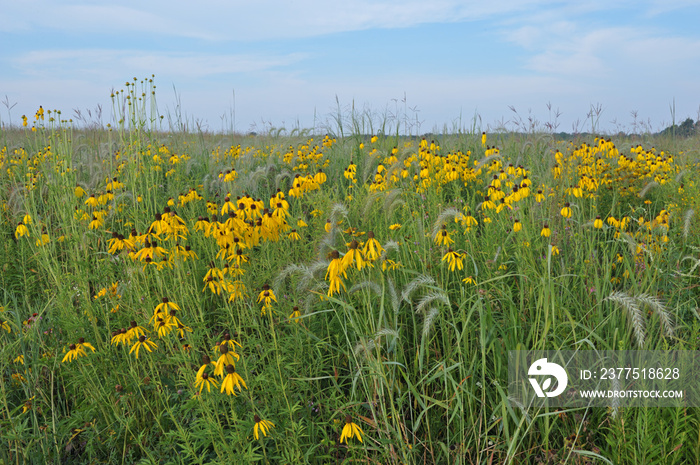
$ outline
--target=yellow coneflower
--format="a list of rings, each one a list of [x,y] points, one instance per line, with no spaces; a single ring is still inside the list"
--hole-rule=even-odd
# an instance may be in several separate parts
[[[196,376],[196,380],[199,380],[204,372],[205,372],[206,368],[211,365],[215,368],[216,364],[211,360],[209,356],[205,354],[205,355],[202,356],[202,364],[200,368],[198,370]]]
[[[455,271],[455,268],[462,270],[463,268],[463,262],[464,254],[458,253],[460,252],[455,251],[450,248],[446,254],[443,257],[441,261],[448,261],[448,266],[450,271]]]
[[[376,239],[373,231],[369,231],[367,234],[368,238],[363,247],[362,251],[368,261],[373,261],[380,257],[384,249],[382,247],[378,240]]]
[[[148,339],[145,335],[141,335],[132,347],[129,353],[130,354],[135,351],[136,360],[138,359],[140,347],[144,347],[148,352],[152,352],[152,348],[157,348],[156,344]]]
[[[153,259],[157,257],[164,257],[167,253],[165,249],[159,246],[156,241],[150,241],[146,238],[143,248],[133,254],[134,255],[130,254],[130,257],[134,260],[147,261],[148,258]]]
[[[325,183],[327,179],[327,175],[326,177],[325,172],[324,174],[320,168],[317,173],[313,178],[316,183],[321,184]]]
[[[329,254],[329,258],[331,258],[331,261],[328,267],[325,279],[333,279],[340,276],[342,274],[347,279],[347,275],[345,271],[345,267],[342,259],[341,259],[337,250],[334,250]]]
[[[230,333],[226,332],[228,333],[224,333],[221,344],[226,344],[229,348],[229,349],[235,353],[236,347],[237,346],[242,348],[242,345],[231,337]],[[218,344],[212,349],[215,350],[218,348],[220,344]]]
[[[522,228],[522,224],[519,219],[516,219],[513,226],[513,231],[515,232],[519,232]]]
[[[185,331],[186,331],[191,334],[192,330],[193,329],[188,326],[183,325],[182,323],[178,323],[177,326],[177,331],[180,335],[180,339],[183,339],[185,336]]]
[[[218,348],[221,355],[218,360],[216,364],[214,374],[217,376],[223,376],[224,371],[225,367],[230,366],[235,367],[235,363],[240,357],[234,350],[230,350],[228,343],[224,342],[219,345]]]
[[[352,160],[348,166],[344,171],[344,176],[345,178],[354,182],[357,180],[355,178],[357,170],[357,167]]]
[[[156,306],[154,310],[154,315],[157,315],[159,313],[169,314],[170,310],[182,310],[177,303],[170,301],[167,297],[163,297],[161,303]]]
[[[135,321],[131,320],[129,329],[127,330],[123,339],[129,343],[135,338],[137,338],[149,331],[140,326]],[[116,340],[119,341],[119,339]]]
[[[85,341],[86,340],[82,337],[81,337],[76,345],[76,349],[80,351],[83,355],[87,354],[85,349],[91,349],[93,353],[97,350],[90,343]]]
[[[205,385],[207,388],[207,392],[211,392],[211,386],[217,387],[218,381],[214,377],[210,377],[206,372],[199,374],[195,382],[195,388],[199,388],[199,393],[200,395]]]
[[[267,420],[261,420],[257,413],[254,417],[255,424],[254,427],[254,436],[257,441],[259,438],[259,433],[261,433],[266,437],[268,433],[275,425],[271,421]]]
[[[293,310],[291,314],[289,316],[289,320],[290,320],[296,323],[299,323],[300,321],[299,319],[301,315],[301,313],[298,307],[294,306],[292,310]]]
[[[83,351],[79,350],[76,344],[71,344],[69,345],[69,349],[68,351],[62,360],[62,363],[67,361],[71,362],[76,359],[80,356],[84,356],[87,354]]]
[[[205,279],[205,285],[202,292],[206,292],[207,288],[214,294],[219,295],[221,294],[222,284],[220,280],[213,277],[212,275]]]
[[[97,198],[98,200],[98,204],[101,205],[105,205],[111,201],[113,200],[114,196],[110,191],[105,192],[107,193],[102,194]]]
[[[541,189],[538,189],[536,196],[535,194],[535,199],[537,203],[541,203],[544,199],[544,195]]]
[[[444,224],[439,232],[435,235],[434,241],[437,245],[441,245],[448,246],[454,243],[454,240],[450,237],[449,233],[446,229],[446,227]]]
[[[131,339],[127,336],[128,331],[124,328],[112,332],[111,345],[127,344],[131,343]]]
[[[270,216],[276,223],[280,225],[286,223],[286,218],[288,214],[288,203],[285,201],[277,201]]]
[[[237,207],[236,206],[234,202],[233,203],[228,195],[224,199],[224,203],[222,207],[221,208],[221,215],[229,214],[227,213],[230,211],[235,211]]]
[[[345,286],[340,276],[336,275],[329,278],[329,289],[327,294],[330,298],[334,293],[339,293],[341,286],[345,290]]]
[[[245,255],[242,248],[236,248],[235,253],[231,255],[229,259],[235,262],[236,265],[240,267],[243,263],[247,263],[249,261],[248,256]]]
[[[151,241],[150,242],[150,248],[151,252],[150,257],[153,259],[159,257],[163,257],[163,258],[167,255],[167,251],[162,247],[159,246],[157,241],[153,240]],[[146,242],[146,246],[148,246],[148,242]]]
[[[399,269],[401,267],[401,263],[399,261],[398,263],[393,260],[389,259],[387,259],[382,261],[382,271]]]
[[[546,238],[550,237],[551,233],[551,231],[547,224],[546,223],[541,231],[541,237],[545,237]]]
[[[10,327],[8,322],[1,319],[0,320],[0,329],[3,329],[7,331],[7,333],[11,333],[11,327]]]
[[[497,209],[496,204],[492,201],[490,196],[485,196],[484,200],[481,205],[482,212],[483,211],[489,209]]]
[[[115,232],[112,232],[112,238],[107,241],[109,247],[108,252],[110,254],[114,254],[124,249],[127,245],[124,239],[124,236]]]
[[[158,316],[154,324],[154,330],[158,335],[159,339],[165,337],[171,332],[175,325],[171,324],[167,321],[159,316]]]
[[[359,244],[357,240],[354,240],[350,242],[348,251],[345,255],[342,260],[342,266],[344,270],[355,264],[357,269],[360,270],[365,266],[369,264],[371,266],[364,258],[362,252],[359,248]]]
[[[461,221],[461,223],[466,229],[466,231],[470,231],[472,227],[477,226],[478,224],[477,220],[468,212],[466,212],[466,215],[462,215],[461,217],[455,217],[455,221]]]
[[[142,269],[145,273],[146,268],[150,266],[154,268],[158,271],[161,271],[164,267],[172,268],[172,263],[165,256],[159,261],[154,261],[151,257],[147,257],[144,261],[144,265]]]
[[[95,194],[91,194],[88,198],[84,203],[84,204],[89,206],[94,209],[95,207],[96,209],[99,204],[98,200]]]
[[[277,299],[269,285],[265,284],[262,288],[262,290],[259,295],[257,301],[259,303],[263,303],[262,309],[264,315],[266,309],[272,309],[272,301],[277,302]]]
[[[476,285],[476,281],[475,280],[472,276],[469,276],[465,278],[461,281],[464,282],[466,284],[471,284]]]
[[[172,233],[173,231],[170,225],[163,217],[160,213],[156,213],[155,218],[148,230],[147,234],[152,235],[158,237],[162,234],[168,235]]]
[[[176,310],[170,310],[169,314],[165,318],[166,323],[177,329],[180,335],[180,339],[184,337],[184,331],[192,332],[192,329],[184,325],[176,316],[177,312]]]
[[[500,213],[502,210],[507,209],[511,210],[512,208],[512,206],[508,203],[506,203],[506,199],[501,197],[500,202],[496,208],[496,213]]]
[[[340,439],[340,443],[347,442],[347,438],[348,439],[355,437],[362,443],[363,442],[362,435],[364,434],[361,428],[356,424],[352,420],[351,416],[347,415],[345,419],[345,424],[342,431]]]
[[[242,386],[247,389],[246,383],[241,377],[235,370],[234,366],[230,364],[226,366],[226,375],[222,382],[221,386],[221,390],[222,394],[225,390],[227,395],[236,395],[234,391],[236,387],[241,391],[242,391],[241,385]]]
[[[23,222],[19,222],[17,227],[15,231],[15,238],[17,239],[20,237],[26,236],[29,237],[29,231],[27,227]]]
[[[393,231],[396,230],[400,229],[403,226],[400,224],[396,223],[389,226],[389,229]]]
[[[179,251],[179,256],[183,257],[183,261],[187,261],[188,258],[195,260],[199,258],[195,251],[194,252],[188,244],[184,248]]]
[[[557,246],[551,245],[551,254],[554,255],[559,255],[559,250]]]
[[[564,207],[562,208],[560,212],[563,217],[566,218],[571,218],[572,214],[572,213],[569,202],[566,202]]]
[[[555,164],[552,169],[553,174],[555,178],[559,178],[561,176],[562,170],[561,166],[559,164]]]
[[[597,229],[602,229],[603,227],[603,222],[600,216],[599,215],[595,217],[594,224],[594,228]]]
[[[202,216],[199,216],[194,229],[196,231],[201,231],[205,232],[205,236],[206,235],[209,229],[210,224],[207,218]]]
[[[223,280],[224,278],[224,272],[216,266],[214,262],[213,261],[209,263],[209,268],[203,279],[205,282],[209,280],[209,278],[214,278],[219,280]]]
[[[245,285],[241,280],[232,281],[226,281],[224,286],[229,295],[228,301],[231,302],[245,298]]]
[[[287,237],[291,240],[294,241],[300,240],[301,238],[296,229],[292,229],[290,233],[289,233]]]

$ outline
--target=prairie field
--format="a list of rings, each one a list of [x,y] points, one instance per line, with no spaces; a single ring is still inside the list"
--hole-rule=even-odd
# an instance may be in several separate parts
[[[43,463],[98,464],[361,463],[384,464],[683,464],[700,462],[700,419],[696,408],[649,408],[525,409],[507,399],[508,351],[531,349],[606,350],[696,350],[700,336],[699,137],[583,134],[564,139],[545,132],[474,131],[410,136],[389,125],[365,125],[340,113],[328,133],[268,131],[265,135],[164,130],[147,80],[113,94],[114,122],[105,127],[79,127],[55,110],[42,109],[0,132],[0,464]]]

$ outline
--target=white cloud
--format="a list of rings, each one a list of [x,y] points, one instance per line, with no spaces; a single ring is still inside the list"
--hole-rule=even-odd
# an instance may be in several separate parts
[[[700,0],[675,0],[671,1],[667,0],[650,0],[650,5],[646,15],[653,16],[691,7],[696,7],[700,6]]]
[[[325,34],[379,28],[409,27],[418,24],[476,20],[491,16],[525,11],[554,2],[550,0],[496,0],[488,2],[477,0],[436,0],[429,2],[418,0],[399,1],[395,0],[302,0],[291,2],[285,0],[217,1],[194,3],[190,1],[125,1],[117,5],[106,5],[100,2],[39,0],[32,2],[0,2],[1,7],[5,7],[5,20],[0,26],[0,31],[44,31],[48,29],[70,32],[109,34],[131,34],[135,32],[166,36],[197,38],[211,40],[237,40],[246,41],[319,36]]]
[[[303,60],[306,56],[299,53],[283,54],[279,55],[265,54],[252,55],[248,54],[216,54],[156,52],[132,50],[88,49],[86,50],[39,50],[29,52],[14,59],[12,64],[22,75],[35,77],[51,75],[58,79],[70,77],[91,77],[113,81],[116,76],[131,75],[140,78],[154,73],[163,76],[178,76],[182,78],[201,78],[224,74],[248,73],[261,71],[289,65]]]
[[[541,52],[534,55],[529,61],[529,68],[542,73],[550,72],[575,78],[592,78],[597,81],[608,79],[617,83],[637,73],[650,79],[657,79],[670,73],[700,73],[700,39],[693,38],[661,36],[659,31],[641,30],[631,27],[619,28],[599,28],[586,31],[577,31],[552,43],[543,43]]]

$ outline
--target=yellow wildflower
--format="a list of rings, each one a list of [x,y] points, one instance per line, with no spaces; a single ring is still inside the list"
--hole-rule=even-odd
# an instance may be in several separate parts
[[[361,428],[356,424],[352,420],[351,416],[347,414],[345,421],[345,425],[343,428],[340,439],[340,443],[346,442],[347,444],[347,439],[355,437],[362,443],[363,442],[362,438],[363,432]]]
[[[259,433],[263,433],[263,436],[267,436],[268,432],[275,426],[271,421],[267,420],[261,420],[257,414],[253,416],[255,421],[254,430],[254,435],[256,440],[259,439]]]
[[[222,394],[225,390],[227,395],[236,395],[234,391],[236,387],[242,392],[241,385],[247,389],[246,383],[236,371],[233,365],[226,365],[226,375],[221,385],[221,390]]]

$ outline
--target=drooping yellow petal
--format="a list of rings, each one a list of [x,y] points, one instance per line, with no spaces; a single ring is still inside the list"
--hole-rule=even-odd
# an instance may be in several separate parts
[[[357,437],[357,438],[362,444],[363,440],[362,437],[363,432],[359,426],[354,423],[351,423],[353,435]]]

